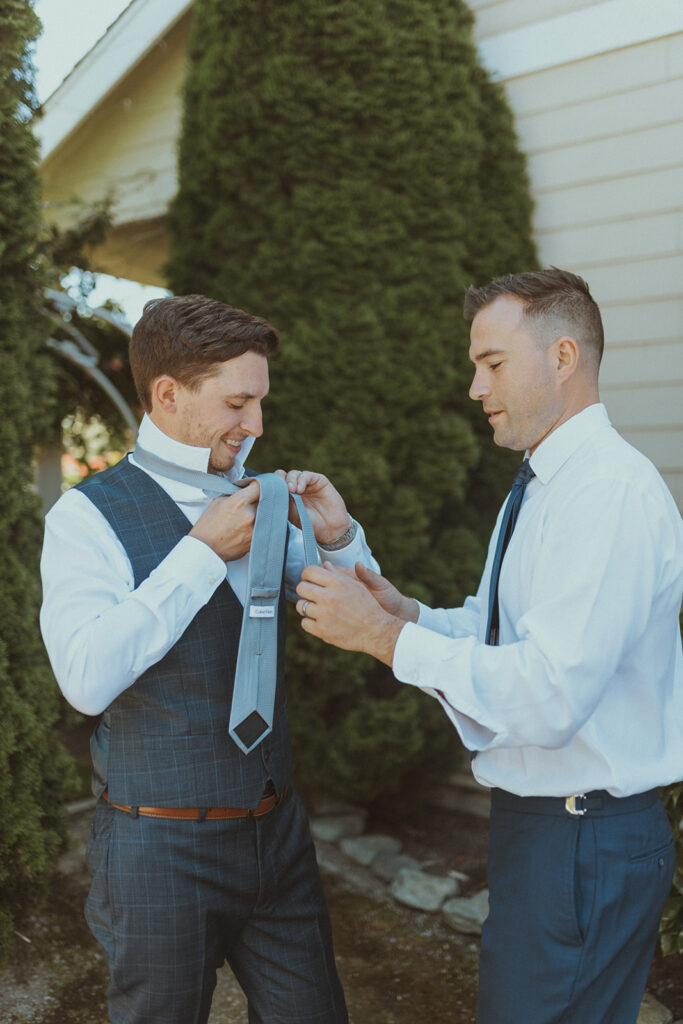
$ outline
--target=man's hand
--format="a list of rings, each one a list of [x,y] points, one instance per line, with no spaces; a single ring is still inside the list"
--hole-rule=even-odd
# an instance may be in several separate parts
[[[388,613],[377,601],[365,585],[352,575],[328,563],[321,566],[307,566],[297,589],[299,597],[296,607],[302,618],[302,628],[309,633],[343,649],[366,652],[391,667],[396,642],[405,621]]]
[[[328,544],[338,539],[351,526],[351,519],[341,496],[328,479],[323,475],[308,471],[291,470],[287,473],[282,469],[275,472],[285,480],[291,493],[301,495],[306,509],[309,515],[316,538],[321,544]],[[301,526],[295,504],[290,502],[290,521],[296,526]]]
[[[356,576],[367,588],[375,599],[388,613],[405,621],[418,622],[419,608],[415,600],[404,595],[386,578],[370,569],[358,561],[355,566]]]
[[[248,485],[233,494],[214,498],[188,534],[208,544],[225,562],[239,559],[250,550],[254,524],[261,488],[256,480],[252,480]]]

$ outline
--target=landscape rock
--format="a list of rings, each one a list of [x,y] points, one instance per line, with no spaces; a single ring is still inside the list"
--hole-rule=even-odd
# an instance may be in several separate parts
[[[402,869],[408,868],[414,870],[420,870],[421,864],[416,858],[404,853],[379,853],[372,862],[372,870],[377,876],[385,881],[390,882],[394,880]]]
[[[456,931],[466,934],[480,934],[485,920],[488,914],[488,890],[484,889],[472,897],[462,897],[449,899],[442,908],[444,916],[448,924]]]
[[[446,899],[456,894],[459,890],[458,884],[454,878],[430,875],[410,868],[403,868],[391,884],[391,892],[395,899],[404,904],[423,911],[432,912],[438,911]]]
[[[643,999],[637,1020],[637,1024],[672,1024],[674,1014],[656,1000],[651,994],[646,992]]]
[[[315,818],[310,821],[311,832],[314,839],[330,842],[335,842],[346,837],[359,836],[364,832],[366,817],[366,813],[362,811],[353,812],[337,815],[332,815]]]
[[[314,818],[329,816],[336,816],[359,812],[360,813],[365,813],[363,808],[356,805],[338,800],[334,800],[324,797],[313,797],[310,803],[307,803],[309,813],[309,817]]]
[[[394,837],[379,834],[361,836],[341,839],[340,846],[344,854],[363,866],[370,866],[379,853],[398,854],[401,849],[401,842]]]

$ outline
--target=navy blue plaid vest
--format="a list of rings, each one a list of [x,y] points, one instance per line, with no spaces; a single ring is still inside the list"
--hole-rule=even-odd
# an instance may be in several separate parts
[[[96,727],[92,742],[94,776],[100,792],[106,783],[111,802],[134,806],[255,808],[270,778],[279,793],[288,782],[292,766],[286,702],[283,683],[286,612],[283,586],[279,610],[278,672],[273,731],[255,751],[245,756],[227,734],[243,608],[226,580],[198,613],[170,651],[113,701]],[[126,459],[78,485],[108,521],[130,557],[136,588],[192,528],[188,520],[162,488]]]

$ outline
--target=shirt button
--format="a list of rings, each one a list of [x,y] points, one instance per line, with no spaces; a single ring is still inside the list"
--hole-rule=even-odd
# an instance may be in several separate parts
[[[268,752],[267,751],[264,755],[264,759],[266,762],[270,760],[270,753]]]
[[[217,581],[217,579],[215,576],[211,576],[209,579],[209,583],[210,585],[214,585]]]

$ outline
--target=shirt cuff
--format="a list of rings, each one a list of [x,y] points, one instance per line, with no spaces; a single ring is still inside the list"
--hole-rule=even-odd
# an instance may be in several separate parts
[[[423,604],[416,598],[419,612],[417,625],[443,634],[445,632],[443,620],[443,613],[439,614],[437,610],[431,608]]]
[[[352,539],[345,547],[330,551],[318,546],[319,553],[322,561],[327,561],[333,564],[353,567],[357,561],[364,561],[363,556],[365,547],[364,540],[364,533],[360,524],[357,524],[356,534]]]
[[[469,666],[473,645],[477,642],[472,638],[455,639],[445,637],[426,628],[421,623],[406,623],[400,633],[395,647],[392,668],[397,681],[421,688],[438,699],[458,732],[463,743],[469,750],[485,750],[495,742],[496,732],[476,720],[480,713],[472,699]]]
[[[207,544],[195,537],[184,536],[167,556],[157,569],[186,585],[204,603],[208,602],[216,590],[226,578],[226,563]]]

